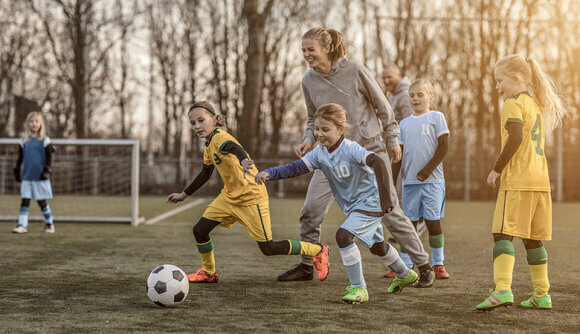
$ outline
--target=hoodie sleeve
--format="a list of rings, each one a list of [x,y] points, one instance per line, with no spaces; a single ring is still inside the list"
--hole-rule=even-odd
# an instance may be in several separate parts
[[[364,93],[375,110],[377,115],[382,123],[382,129],[385,134],[385,139],[388,146],[394,146],[399,145],[397,138],[400,132],[399,127],[396,121],[394,113],[383,92],[369,70],[363,65],[359,63],[359,71],[358,71],[360,79],[363,85]]]
[[[316,139],[314,133],[314,117],[316,110],[316,108],[304,83],[302,80],[302,87],[306,106],[307,112],[307,119],[306,128],[303,135],[302,143],[307,142],[314,146]]]

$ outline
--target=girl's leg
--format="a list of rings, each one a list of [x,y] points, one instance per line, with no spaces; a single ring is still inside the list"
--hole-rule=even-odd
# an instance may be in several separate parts
[[[493,250],[494,277],[495,287],[490,296],[481,303],[476,306],[476,310],[486,311],[501,306],[509,306],[513,304],[513,295],[511,289],[512,277],[515,258],[515,254],[512,241],[513,237],[503,234],[495,233],[493,234],[495,244]]]
[[[440,220],[425,220],[429,234],[429,244],[431,248],[432,256],[432,265],[435,266],[440,265],[441,267],[444,263],[444,238],[440,222]]]
[[[313,257],[320,253],[323,248],[321,244],[317,244],[287,239],[288,240],[276,241],[258,242],[258,245],[263,254],[267,256],[278,255],[305,255]]]
[[[366,289],[366,283],[363,275],[361,254],[357,246],[353,241],[354,235],[345,229],[339,228],[336,234],[336,239],[345,268],[350,282],[353,287]]]
[[[29,211],[30,199],[24,198],[22,199],[18,218],[18,225],[24,227],[22,228],[27,229],[28,223]]]
[[[190,281],[199,282],[204,282],[203,277],[189,277],[193,275],[204,276],[200,271],[204,271],[210,277],[216,274],[215,265],[214,252],[213,250],[214,246],[209,234],[216,227],[220,224],[219,222],[207,219],[202,217],[193,228],[193,233],[196,239],[197,247],[201,257],[202,266],[202,270],[198,271],[197,273],[188,275]],[[192,278],[198,279],[200,280],[192,280]],[[217,282],[217,276],[215,281]]]
[[[527,259],[534,288],[533,296],[527,302],[532,304],[530,307],[551,307],[551,299],[549,302],[549,306],[547,304],[547,299],[545,305],[542,305],[542,298],[546,296],[549,297],[548,292],[550,286],[548,278],[548,272],[547,268],[548,258],[546,250],[541,241],[528,239],[522,239],[527,253]],[[537,301],[534,296],[538,298]],[[525,306],[522,302],[522,306]]]
[[[388,243],[384,242],[376,242],[370,249],[371,253],[375,255],[396,274],[396,278],[397,277],[405,279],[409,276],[410,269],[406,265],[399,255],[394,247]]]
[[[45,222],[45,232],[50,233],[54,233],[53,217],[51,208],[46,201],[47,200],[40,200],[38,201],[37,201],[41,209]]]

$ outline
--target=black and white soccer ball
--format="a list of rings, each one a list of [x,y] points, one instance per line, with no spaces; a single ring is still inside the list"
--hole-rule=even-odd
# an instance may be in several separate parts
[[[176,266],[169,264],[164,264],[154,269],[150,274],[147,280],[147,296],[156,304],[163,307],[175,307],[185,300],[189,291],[189,283],[185,272]]]

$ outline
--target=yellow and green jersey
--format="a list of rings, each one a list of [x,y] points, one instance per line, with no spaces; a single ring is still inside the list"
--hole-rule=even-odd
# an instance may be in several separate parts
[[[235,205],[254,205],[268,199],[268,195],[265,185],[257,185],[254,180],[257,170],[255,166],[250,170],[245,179],[243,177],[243,168],[238,159],[234,154],[222,153],[222,149],[229,141],[241,146],[235,138],[223,130],[217,128],[206,142],[204,152],[204,165],[213,165],[218,171],[224,183],[224,187],[221,192],[227,201]]]
[[[523,124],[523,139],[518,149],[501,173],[501,179],[500,190],[537,191],[551,191],[550,185],[547,161],[544,153],[545,135],[545,131],[544,120],[542,112],[533,98],[526,93],[521,93],[506,100],[503,105],[501,115],[501,131],[502,151],[508,139],[507,123],[516,122]]]

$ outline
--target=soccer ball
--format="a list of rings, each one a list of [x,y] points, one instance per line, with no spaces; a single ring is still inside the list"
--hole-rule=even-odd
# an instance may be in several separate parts
[[[156,304],[163,307],[175,307],[186,299],[189,289],[189,283],[185,272],[176,266],[169,264],[164,264],[154,269],[150,274],[147,280],[147,296]]]

